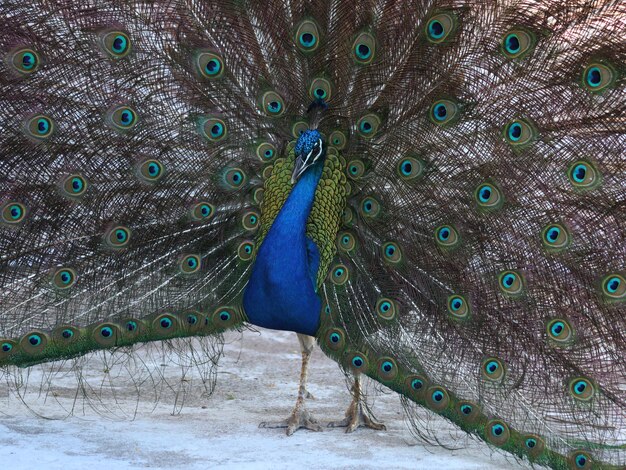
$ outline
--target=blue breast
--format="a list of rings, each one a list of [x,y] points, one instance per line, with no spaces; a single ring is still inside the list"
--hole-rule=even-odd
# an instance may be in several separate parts
[[[307,170],[297,182],[275,220],[258,251],[249,282],[244,292],[243,301],[244,310],[250,322],[258,326],[274,329],[292,331],[314,336],[319,326],[321,306],[322,302],[316,292],[316,278],[319,261],[319,251],[314,242],[306,237],[306,223],[313,203],[315,191],[322,172],[323,164],[319,162]]]

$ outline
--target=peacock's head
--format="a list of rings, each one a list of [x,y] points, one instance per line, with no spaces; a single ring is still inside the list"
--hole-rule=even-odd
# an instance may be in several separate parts
[[[299,136],[294,149],[296,157],[295,166],[291,181],[293,185],[305,171],[316,163],[322,160],[325,154],[325,144],[319,131],[315,129],[310,131],[310,129],[305,131]]]

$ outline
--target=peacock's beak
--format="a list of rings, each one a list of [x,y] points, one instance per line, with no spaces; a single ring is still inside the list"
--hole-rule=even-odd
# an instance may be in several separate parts
[[[295,184],[298,179],[306,170],[310,165],[307,164],[306,160],[299,158],[298,157],[295,161],[295,166],[292,174],[291,181],[291,185]]]

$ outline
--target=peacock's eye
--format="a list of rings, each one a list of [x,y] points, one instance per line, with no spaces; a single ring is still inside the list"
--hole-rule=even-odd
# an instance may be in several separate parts
[[[185,255],[180,259],[179,263],[179,267],[180,271],[184,274],[191,274],[196,272],[200,269],[201,265],[201,260],[200,256],[192,254],[188,254],[190,255]]]
[[[504,377],[505,371],[505,367],[499,359],[495,358],[489,358],[484,360],[482,366],[482,373],[483,377],[490,381],[494,382],[499,381]]]
[[[262,97],[262,108],[265,113],[270,116],[275,117],[282,115],[284,111],[284,102],[281,96],[277,93],[273,91],[267,91]]]
[[[52,281],[54,286],[59,289],[67,289],[71,287],[75,284],[76,280],[76,273],[72,269],[68,268],[61,268],[56,271],[53,275]]]
[[[55,129],[55,124],[51,117],[42,114],[38,114],[30,118],[26,123],[25,127],[25,131],[28,135],[36,140],[42,141],[46,139],[52,135]]]
[[[2,207],[1,214],[2,221],[10,225],[18,224],[23,221],[26,215],[26,209],[24,205],[18,202],[9,202]]]

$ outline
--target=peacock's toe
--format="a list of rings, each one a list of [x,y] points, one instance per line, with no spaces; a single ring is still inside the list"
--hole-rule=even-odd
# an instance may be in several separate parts
[[[286,433],[289,437],[298,430],[301,429],[305,429],[318,432],[324,430],[318,422],[304,406],[297,406],[288,418],[278,422],[261,422],[259,425],[260,428],[266,428],[270,429],[275,428],[286,428]]]
[[[357,402],[353,401],[347,409],[345,417],[340,421],[332,422],[328,423],[327,427],[346,427],[345,433],[350,433],[361,427],[365,427],[377,430],[386,430],[386,426],[383,424],[378,422],[372,417],[368,411],[364,411],[361,402]]]

